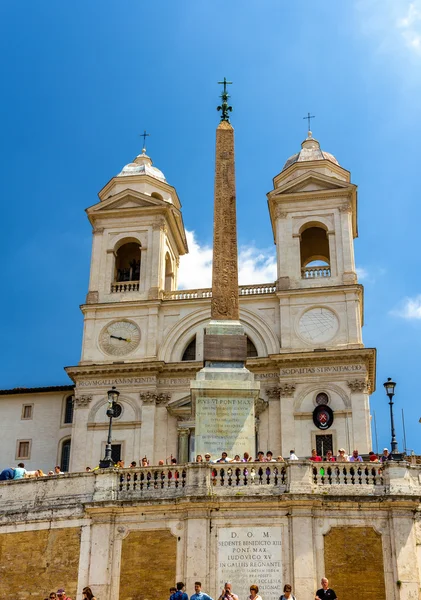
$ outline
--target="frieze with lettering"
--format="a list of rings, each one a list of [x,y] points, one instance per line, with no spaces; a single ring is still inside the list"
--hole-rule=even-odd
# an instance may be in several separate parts
[[[366,372],[366,369],[364,365],[331,365],[327,366],[308,367],[286,368],[280,368],[280,376],[314,375],[332,374],[339,373],[357,373]]]

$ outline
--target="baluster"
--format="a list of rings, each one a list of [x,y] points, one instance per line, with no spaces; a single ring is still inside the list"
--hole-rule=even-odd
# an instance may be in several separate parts
[[[161,470],[160,476],[161,482],[160,481],[161,489],[165,488],[164,487],[165,483],[165,474],[164,470]]]
[[[350,467],[351,483],[354,484],[355,484],[355,471],[354,467]]]
[[[219,474],[220,472],[220,485],[223,486],[224,486],[225,469],[221,468]]]
[[[227,469],[228,481],[228,486],[232,486],[232,469],[230,468]]]
[[[158,471],[154,471],[153,475],[154,479],[154,489],[157,489],[158,487]]]
[[[250,470],[250,483],[254,485],[256,473],[254,468],[253,466]]]
[[[235,485],[238,486],[240,485],[240,481],[241,469],[237,467],[235,470],[235,477],[236,477],[235,481]]]
[[[278,467],[274,467],[273,471],[274,477],[274,484],[277,485],[278,483],[278,476],[279,472]]]
[[[151,481],[152,477],[150,470],[149,472],[148,470],[146,478],[147,480],[147,489],[149,489],[151,485]]]
[[[342,470],[343,476],[344,474],[343,481],[342,483],[347,484],[348,484],[348,479],[347,477],[348,473],[346,467],[344,466]]]
[[[245,487],[248,483],[249,482],[248,477],[249,473],[247,468],[244,468],[243,471],[244,483]]]
[[[362,470],[361,466],[358,466],[357,471],[358,477],[358,481],[361,486],[362,483]]]
[[[168,487],[171,487],[172,479],[172,472],[170,469],[168,472]]]
[[[327,475],[328,483],[331,484],[332,484],[332,469],[329,465],[327,468]]]
[[[143,470],[140,474],[140,489],[143,490],[144,484],[144,474]]]
[[[186,471],[184,468],[182,472],[181,486],[184,487],[185,487],[186,479]]]
[[[314,483],[316,484],[318,483],[317,479],[318,471],[317,473],[317,468],[313,466],[312,468],[313,478]]]
[[[179,473],[177,469],[174,474],[175,487],[178,488],[179,486]]]
[[[217,473],[216,469],[212,469],[211,475],[212,481],[212,483],[215,487],[217,484]]]
[[[258,472],[259,480],[259,484],[260,486],[263,482],[263,471],[262,467],[259,467]]]
[[[282,467],[281,472],[281,483],[284,484],[286,483],[286,478],[287,472],[286,467]]]

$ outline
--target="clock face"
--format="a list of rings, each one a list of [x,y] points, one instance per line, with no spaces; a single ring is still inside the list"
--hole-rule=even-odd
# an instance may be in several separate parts
[[[299,320],[298,329],[301,336],[303,338],[308,342],[319,344],[330,340],[336,335],[338,328],[338,320],[335,314],[329,309],[319,307],[308,310],[304,313]]]
[[[114,321],[104,327],[99,337],[99,342],[103,351],[110,355],[119,356],[128,354],[138,347],[140,340],[140,331],[137,325],[130,321],[123,320],[121,321]]]

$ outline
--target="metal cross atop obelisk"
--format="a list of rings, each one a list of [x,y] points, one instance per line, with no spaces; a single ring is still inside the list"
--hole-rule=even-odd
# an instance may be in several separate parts
[[[145,154],[146,152],[146,137],[148,137],[151,135],[145,131],[147,130],[144,130],[144,133],[139,135],[141,136],[139,137],[143,137],[143,146],[142,150]]]
[[[232,84],[232,82],[227,81],[225,77],[223,81],[217,83],[224,86],[223,92],[221,94],[222,104],[216,108],[218,111],[222,110],[221,117],[221,121],[225,121],[229,122],[229,112],[232,112],[232,107],[228,105],[228,100],[230,97],[227,91],[227,85]]]
[[[308,119],[308,132],[312,131],[311,130],[310,120],[313,118],[315,118],[315,116],[311,116],[309,111],[308,114],[306,117],[303,117],[304,120]]]

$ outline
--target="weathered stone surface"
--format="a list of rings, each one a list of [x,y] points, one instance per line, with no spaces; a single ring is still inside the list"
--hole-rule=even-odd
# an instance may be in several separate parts
[[[325,537],[325,547],[324,551],[325,565],[325,573],[329,580],[329,585],[341,600],[352,600],[362,595],[365,600],[386,600],[382,543],[382,536],[371,527],[354,527],[342,526],[332,528]],[[353,577],[350,573],[358,573],[358,577]]]
[[[35,530],[31,531],[8,533],[0,535],[0,576],[1,580],[0,593],[0,600],[25,600],[31,597],[44,598],[52,591],[56,591],[61,587],[65,587],[68,597],[75,598],[77,589],[80,546],[80,527],[70,527],[68,528]]]
[[[169,530],[156,530],[152,531],[131,531],[122,543],[122,548],[120,578],[120,589],[119,598],[126,600],[161,600],[169,595],[168,591],[170,587],[175,585],[176,575],[177,540]]]

